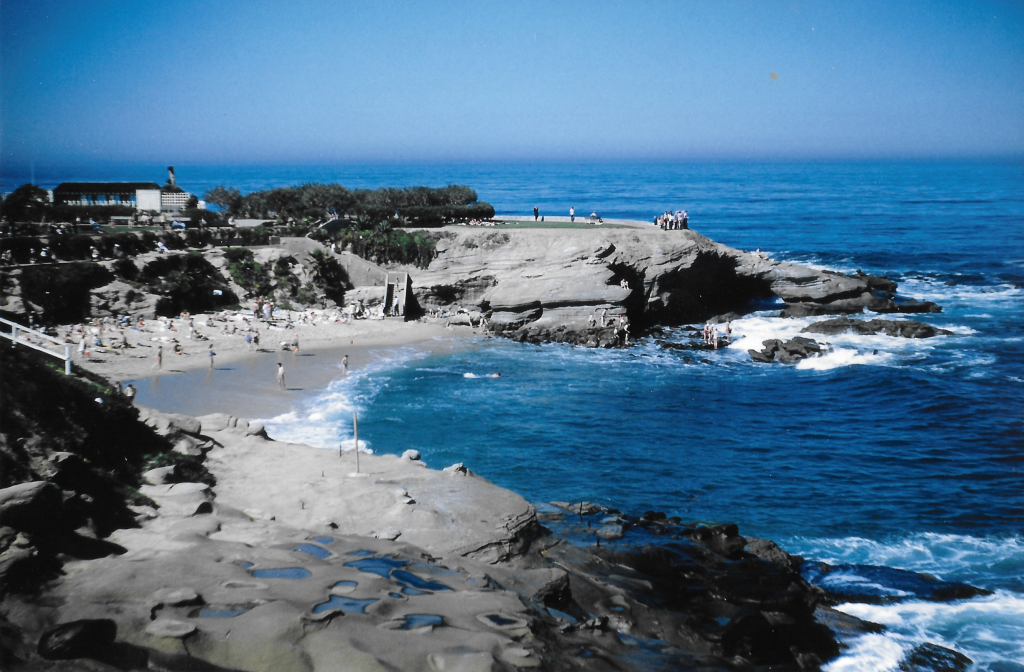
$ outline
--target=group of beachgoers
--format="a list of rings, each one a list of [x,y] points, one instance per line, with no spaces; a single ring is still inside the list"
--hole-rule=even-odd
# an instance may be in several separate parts
[[[244,338],[247,350],[260,351],[261,328],[295,329],[300,325],[314,327],[320,324],[342,323],[342,315],[336,312],[309,310],[297,314],[293,311],[284,311],[263,300],[256,311],[222,311],[198,317],[184,311],[174,317],[158,317],[147,322],[141,315],[125,315],[99,318],[80,324],[46,328],[41,331],[72,345],[76,343],[79,358],[88,358],[98,354],[128,355],[127,349],[154,348],[152,369],[163,370],[165,347],[172,354],[182,356],[201,354],[208,358],[210,370],[214,368],[216,354],[212,341],[203,352],[187,351],[183,345],[190,341],[211,341],[209,337],[200,332],[199,326],[215,328],[219,322],[224,326],[219,332],[209,331],[220,336]],[[280,341],[281,350],[298,353],[300,349],[299,333],[295,331],[290,339]],[[123,388],[117,383],[117,391],[133,399],[137,390],[133,385]],[[284,390],[283,365],[278,363],[278,385]],[[19,334],[19,340],[27,342],[39,341],[29,334]],[[348,355],[342,361],[342,374],[348,374]],[[136,334],[136,342],[130,342],[129,332]]]
[[[295,330],[301,326],[314,327],[320,324],[348,324],[350,312],[345,313],[310,310],[298,312],[282,310],[269,301],[259,301],[252,312],[224,310],[198,318],[184,311],[175,317],[159,317],[148,322],[140,315],[97,318],[85,323],[65,326],[61,328],[50,327],[43,331],[74,346],[80,358],[92,357],[95,353],[125,355],[129,349],[156,347],[154,369],[162,369],[165,346],[173,355],[188,356],[199,353],[186,351],[184,344],[212,341],[213,335],[244,338],[248,351],[259,351],[261,346],[261,329]],[[299,335],[296,330],[289,339],[280,341],[281,350],[298,352],[300,348]],[[213,369],[215,353],[211,342],[204,353]],[[134,344],[129,336],[133,332],[138,336]],[[150,346],[145,340],[157,343]],[[200,327],[206,328],[205,335]],[[223,327],[215,332],[218,325]]]
[[[712,345],[717,350],[719,346],[720,342],[731,343],[732,335],[731,321],[726,323],[725,332],[724,337],[717,327],[709,322],[705,323],[702,332],[703,342],[708,345]]]
[[[473,313],[459,305],[451,309],[444,307],[431,307],[426,310],[426,316],[430,318],[441,319],[447,320],[445,326],[448,330],[453,328],[451,318],[461,315],[466,315],[470,327],[487,329],[486,315],[482,312],[478,314],[478,322],[474,325],[474,320]]]
[[[614,327],[617,338],[621,344],[626,345],[630,344],[630,325],[626,315],[621,315],[616,318],[613,316],[609,318],[607,309],[602,309],[599,315],[596,311],[588,316],[588,326],[592,328],[601,328]]]
[[[688,229],[688,213],[684,210],[676,210],[675,212],[667,211],[654,219],[654,224],[663,230],[683,230]]]

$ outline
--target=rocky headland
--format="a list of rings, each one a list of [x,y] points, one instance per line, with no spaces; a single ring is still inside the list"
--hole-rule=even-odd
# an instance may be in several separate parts
[[[897,298],[895,281],[862,274],[846,275],[773,260],[759,253],[745,252],[718,243],[692,230],[663,231],[654,228],[582,229],[445,230],[436,244],[437,255],[427,269],[413,270],[413,291],[421,309],[456,306],[488,317],[488,325],[495,333],[521,341],[553,341],[605,347],[624,343],[618,318],[625,317],[634,337],[657,325],[670,326],[702,321],[725,313],[747,311],[759,300],[783,300],[782,316],[852,314],[870,310],[876,312],[938,312],[938,305]],[[354,289],[350,296],[371,298],[380,291]]]

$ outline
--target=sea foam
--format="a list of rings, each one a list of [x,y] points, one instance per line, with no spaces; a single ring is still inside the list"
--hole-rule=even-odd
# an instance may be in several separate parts
[[[373,354],[380,356],[378,360],[357,371],[353,371],[347,375],[341,375],[330,383],[324,391],[303,403],[301,409],[282,414],[264,421],[268,435],[276,440],[309,445],[332,450],[350,450],[354,448],[352,423],[353,413],[366,412],[376,394],[388,386],[388,371],[412,361],[425,357],[427,353],[412,347]],[[360,450],[371,453],[370,444],[362,438],[359,443]]]

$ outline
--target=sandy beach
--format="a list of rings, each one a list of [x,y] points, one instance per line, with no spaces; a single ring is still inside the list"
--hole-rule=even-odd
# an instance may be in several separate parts
[[[189,340],[187,320],[149,321],[143,326],[123,330],[132,347],[121,351],[105,348],[90,349],[86,355],[75,353],[75,363],[122,385],[134,384],[138,390],[136,402],[165,411],[193,415],[221,412],[246,417],[269,417],[290,411],[303,398],[325,388],[333,380],[344,375],[343,359],[346,355],[352,373],[410,350],[442,350],[459,347],[468,338],[484,335],[479,329],[453,325],[447,329],[444,321],[427,318],[413,323],[399,320],[354,320],[346,324],[319,317],[309,323],[293,320],[294,328],[284,328],[285,321],[253,323],[261,338],[259,350],[246,343],[244,331],[225,335],[224,328],[243,327],[242,315],[229,317],[227,322],[213,320],[214,327],[204,326],[211,315],[202,314],[192,318],[198,332],[209,340]],[[280,390],[276,375],[279,361],[285,367],[285,390]],[[163,364],[158,370],[156,362],[158,347],[163,346]],[[181,344],[183,354],[174,354],[174,339]],[[295,351],[289,346],[298,334],[299,350]],[[211,347],[215,354],[212,368],[209,355]],[[105,328],[103,342],[110,330]],[[291,312],[293,318],[302,314]]]

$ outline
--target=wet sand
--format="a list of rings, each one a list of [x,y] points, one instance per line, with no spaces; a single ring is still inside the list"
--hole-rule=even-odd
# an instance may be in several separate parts
[[[467,338],[480,335],[479,331],[463,326],[446,329],[440,321],[406,322],[388,321],[357,321],[351,324],[330,324],[304,325],[295,330],[261,330],[261,349],[254,352],[246,346],[243,335],[224,335],[200,326],[210,341],[190,341],[179,338],[188,355],[174,355],[171,346],[164,342],[163,368],[155,370],[157,341],[148,340],[168,334],[151,326],[149,332],[129,332],[129,340],[138,344],[122,355],[94,351],[86,358],[75,355],[76,363],[123,385],[133,383],[138,390],[136,402],[159,410],[196,416],[218,412],[249,418],[269,418],[292,410],[327,387],[331,381],[344,375],[341,359],[348,354],[350,371],[354,372],[414,350],[443,350],[461,347]],[[296,330],[301,335],[299,352],[283,349],[280,342],[290,342]],[[284,365],[286,389],[280,390],[276,375],[278,361]],[[216,353],[211,370],[208,354],[210,343]]]

